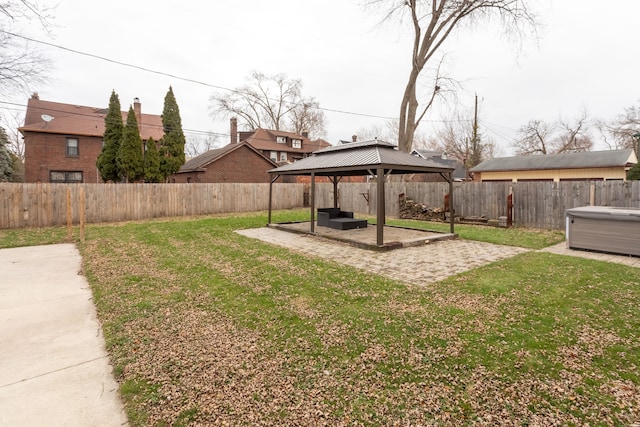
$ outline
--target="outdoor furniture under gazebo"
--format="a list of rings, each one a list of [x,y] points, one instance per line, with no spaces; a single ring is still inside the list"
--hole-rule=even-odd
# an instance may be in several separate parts
[[[310,233],[315,234],[315,176],[327,176],[333,184],[334,190],[334,208],[338,208],[338,193],[337,188],[340,179],[345,176],[375,176],[377,183],[376,228],[377,234],[376,238],[377,246],[384,246],[385,202],[385,188],[384,184],[387,176],[401,174],[430,173],[437,173],[444,177],[449,183],[449,206],[453,206],[453,168],[447,166],[432,160],[428,160],[397,150],[394,145],[383,141],[374,140],[329,147],[315,152],[310,156],[295,162],[268,171],[271,176],[269,195],[268,223],[271,224],[273,184],[281,175],[299,175],[310,176],[311,180],[310,189]],[[454,234],[454,215],[450,214],[450,232]]]

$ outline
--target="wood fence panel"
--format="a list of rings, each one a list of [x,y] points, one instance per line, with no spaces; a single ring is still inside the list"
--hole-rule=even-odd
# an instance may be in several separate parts
[[[216,184],[30,184],[0,183],[0,228],[41,227],[66,225],[67,209],[66,196],[68,188],[71,192],[71,210],[73,222],[77,224],[80,219],[81,187],[85,193],[84,215],[87,223],[114,222],[166,217],[266,210],[268,206],[269,184],[236,184],[232,183]],[[274,184],[274,209],[288,209],[302,206],[304,190],[302,184],[279,184]]]
[[[0,183],[0,228],[43,227],[66,224],[66,190],[71,190],[72,219],[76,225],[80,217],[80,188],[85,192],[85,218],[87,223],[112,222],[167,217],[267,210],[270,184],[33,184]],[[594,205],[640,208],[640,181],[623,182],[619,181],[587,182],[576,181],[559,183],[545,182],[454,183],[453,207],[457,215],[495,218],[506,215],[508,194],[511,188],[514,196],[514,225],[524,227],[564,229],[566,209],[589,205],[593,199]],[[398,195],[403,193],[417,202],[440,208],[449,189],[448,183],[419,183],[387,182],[385,186],[386,216],[399,216]],[[340,205],[343,209],[375,216],[377,203],[377,186],[375,182],[365,183],[340,183],[338,187]],[[278,184],[273,184],[273,209],[289,209],[303,206],[305,188],[303,184]],[[333,206],[333,185],[329,183],[316,184],[316,207]]]

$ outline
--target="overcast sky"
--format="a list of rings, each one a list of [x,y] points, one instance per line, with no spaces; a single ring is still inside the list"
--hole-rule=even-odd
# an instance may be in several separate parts
[[[303,95],[313,97],[327,110],[327,139],[332,145],[364,128],[385,126],[386,119],[369,116],[397,117],[409,67],[411,28],[392,24],[378,25],[380,16],[364,9],[358,0],[294,0],[136,1],[55,0],[53,39],[32,31],[29,35],[60,46],[176,76],[171,78],[52,47],[40,46],[54,64],[47,83],[36,87],[42,100],[106,108],[112,88],[118,93],[124,110],[138,96],[144,113],[161,114],[167,88],[172,85],[180,108],[184,129],[188,137],[208,132],[229,134],[228,120],[213,121],[209,113],[211,94],[221,89],[241,86],[253,69],[268,74],[284,73],[303,82]],[[457,99],[461,105],[471,109],[476,92],[480,100],[481,132],[502,147],[502,155],[512,155],[509,145],[517,129],[531,119],[555,120],[560,116],[571,120],[586,106],[591,118],[612,119],[626,108],[640,102],[640,0],[536,0],[532,3],[542,22],[537,43],[532,36],[523,45],[508,41],[501,31],[485,24],[460,31],[445,45],[447,74],[463,83]],[[427,134],[442,116],[436,108],[421,128]],[[226,144],[229,137],[219,136],[218,146]]]

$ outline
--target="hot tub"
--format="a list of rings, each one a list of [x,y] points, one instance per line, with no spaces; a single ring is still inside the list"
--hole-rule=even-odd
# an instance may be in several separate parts
[[[583,249],[629,255],[640,256],[640,208],[625,208],[598,206],[586,206],[566,210],[566,230],[567,248]]]

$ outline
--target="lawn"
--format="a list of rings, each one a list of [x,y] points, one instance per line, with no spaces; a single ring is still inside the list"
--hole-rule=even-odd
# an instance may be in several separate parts
[[[414,286],[298,254],[238,235],[234,230],[265,225],[265,214],[239,216],[87,226],[85,242],[79,244],[115,371],[131,425],[444,425],[629,425],[640,422],[640,315],[640,274],[637,268],[539,252],[530,252],[435,283]],[[525,243],[534,247],[557,241],[557,235],[528,230],[482,229],[457,230],[460,234],[505,244]],[[15,246],[15,241],[38,242],[26,229],[20,238],[0,229],[0,245]],[[306,211],[276,212],[277,222],[305,218]],[[64,239],[66,233],[41,232],[44,239]]]

